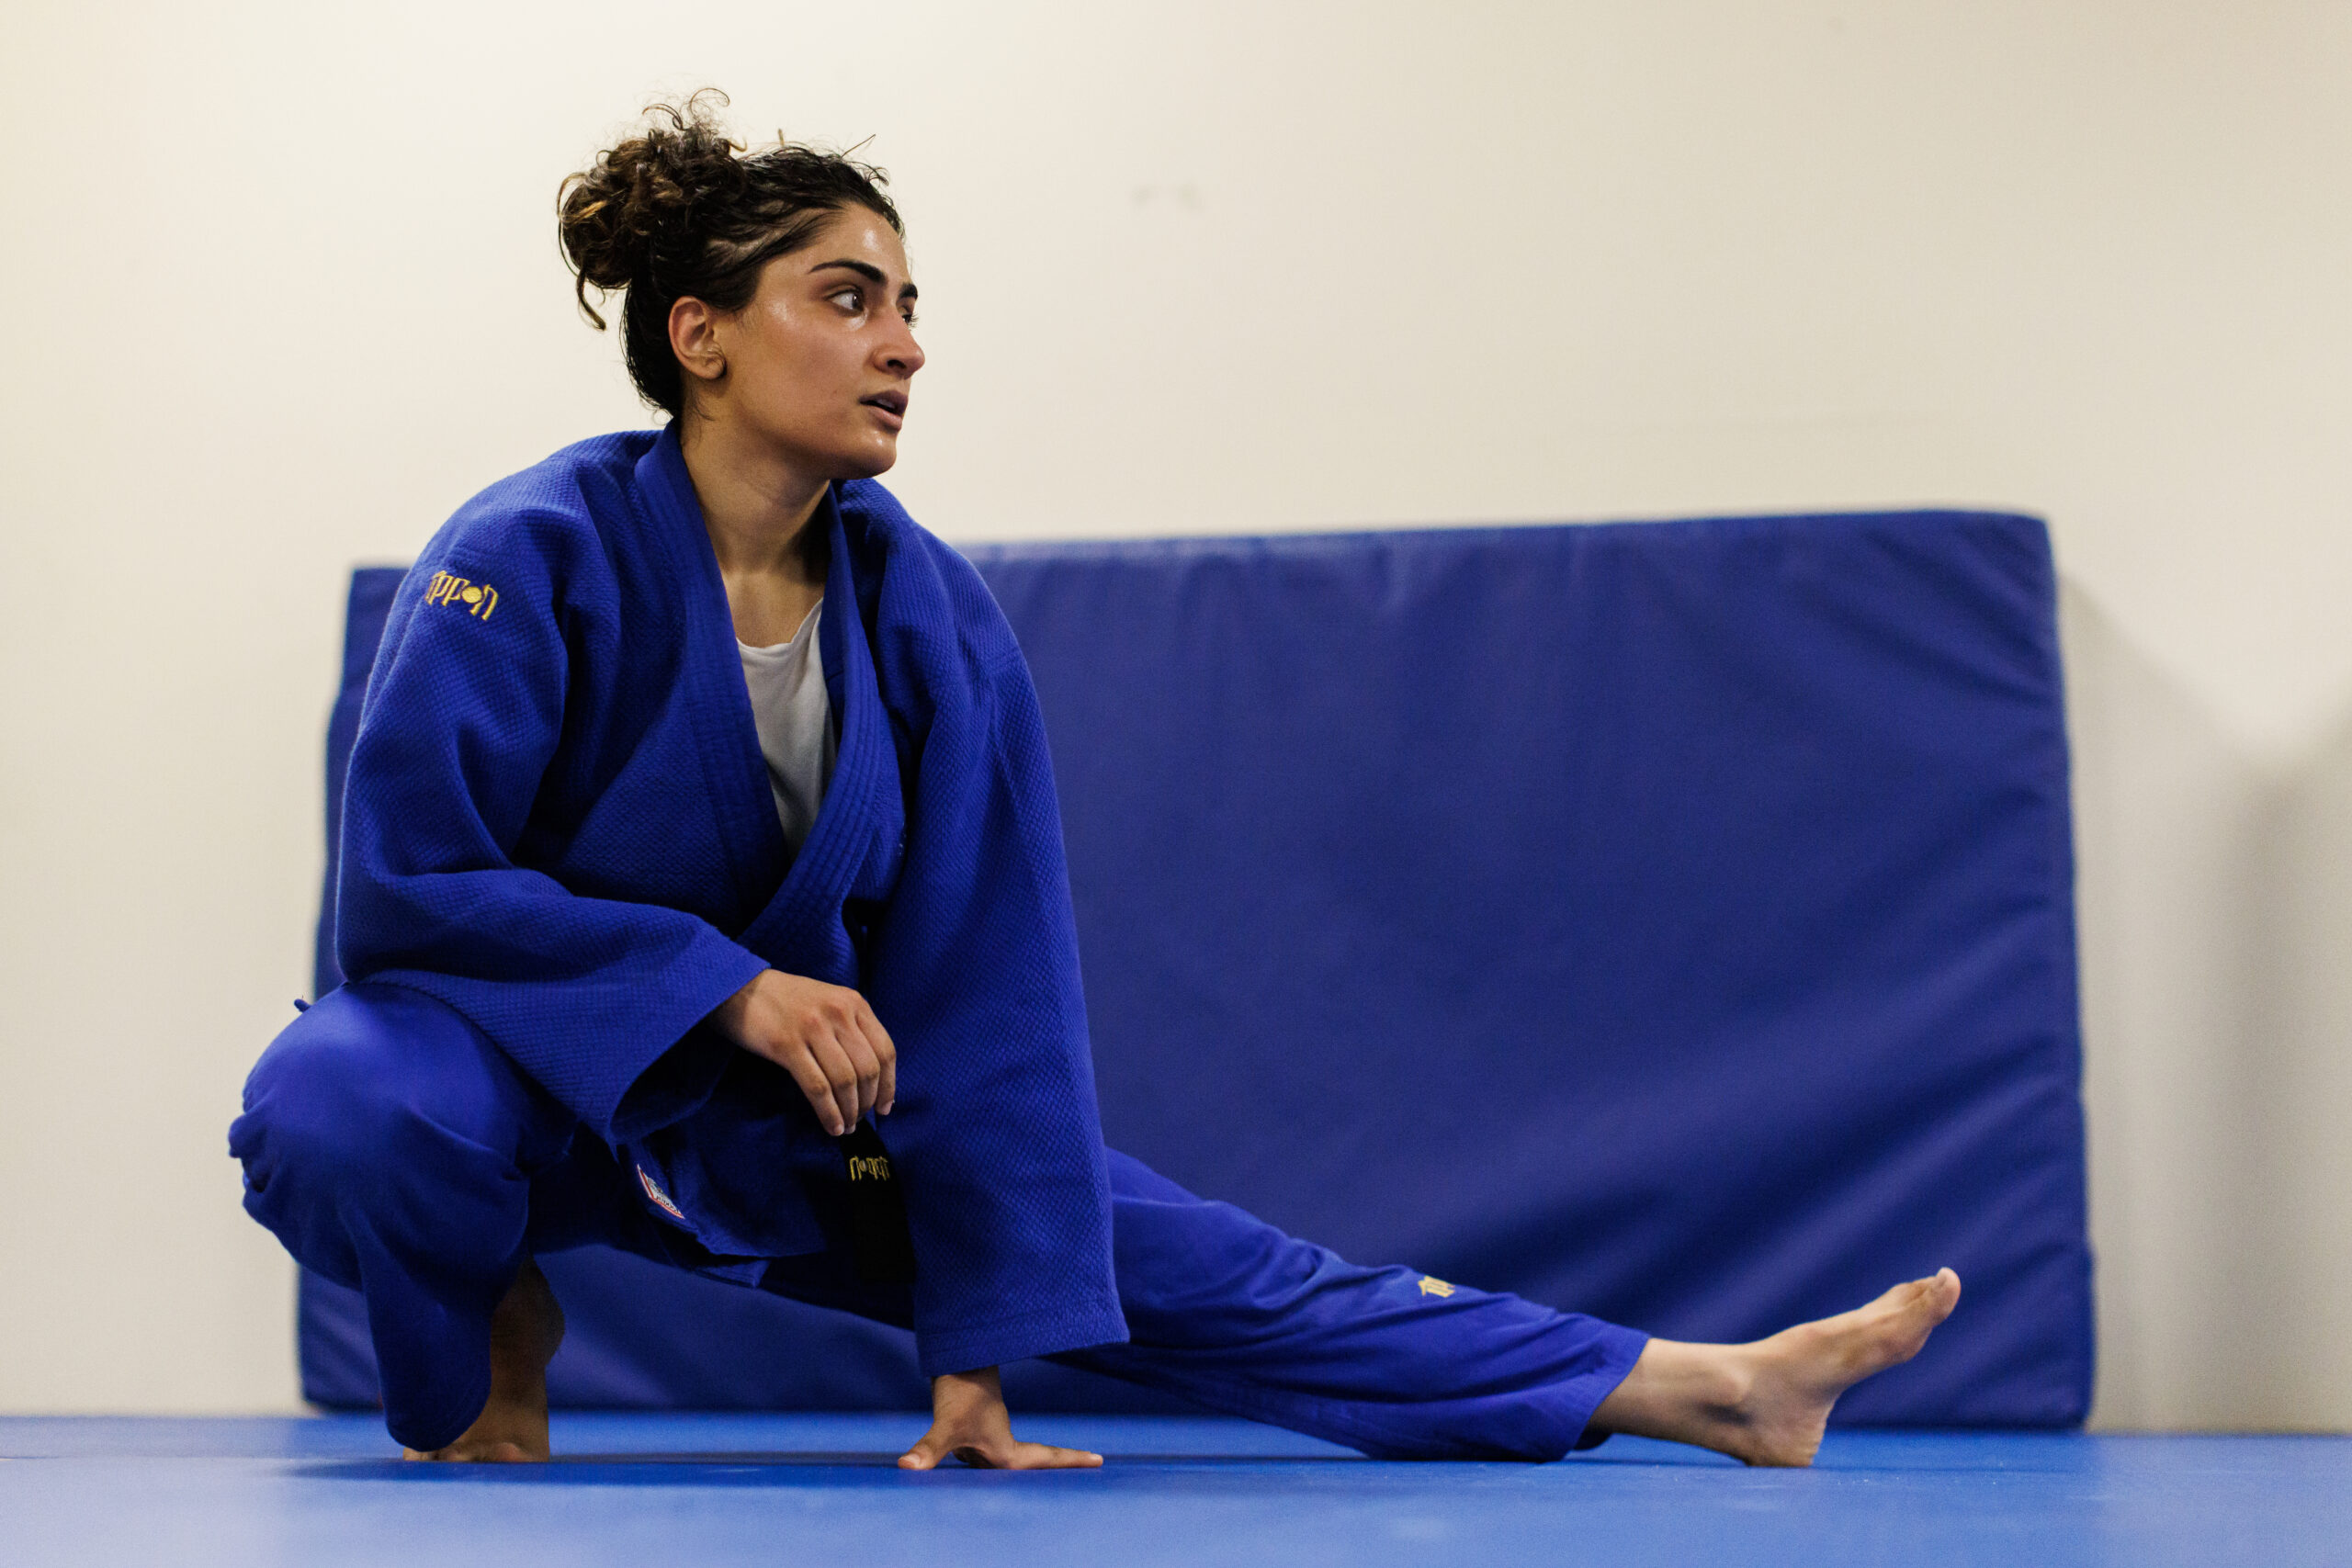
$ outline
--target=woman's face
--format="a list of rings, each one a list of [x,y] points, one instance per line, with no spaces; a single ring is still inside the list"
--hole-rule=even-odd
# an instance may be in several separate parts
[[[894,466],[911,378],[925,359],[911,332],[916,294],[899,237],[883,218],[860,205],[835,213],[808,246],[765,263],[754,298],[739,312],[708,316],[707,345],[719,355],[724,373],[705,378],[680,344],[690,389],[707,413],[730,421],[809,478],[832,480],[874,477]],[[673,343],[680,323],[673,311]]]

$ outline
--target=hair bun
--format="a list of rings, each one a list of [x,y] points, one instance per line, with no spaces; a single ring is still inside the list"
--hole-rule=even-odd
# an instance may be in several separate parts
[[[605,323],[586,298],[591,286],[607,293],[650,280],[672,255],[693,230],[695,209],[713,198],[733,196],[742,183],[741,145],[728,138],[717,117],[729,100],[716,89],[706,87],[680,104],[656,103],[645,111],[654,124],[598,154],[589,169],[567,176],[559,194],[559,240],[577,280],[576,291],[582,310],[600,328]]]

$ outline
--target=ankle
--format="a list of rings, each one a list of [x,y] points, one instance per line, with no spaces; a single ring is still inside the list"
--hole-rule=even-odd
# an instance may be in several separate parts
[[[1750,1420],[1762,1364],[1756,1346],[1679,1342],[1652,1338],[1633,1371],[1595,1413],[1594,1424],[1609,1431],[1721,1447],[1724,1432],[1744,1426]]]
[[[1745,1422],[1753,1409],[1767,1355],[1759,1346],[1747,1343],[1704,1347],[1714,1353],[1707,1358],[1701,1374],[1705,1386],[1702,1398],[1726,1419]]]
[[[526,1263],[496,1308],[492,1321],[492,1348],[494,1375],[537,1377],[549,1364],[564,1336],[565,1322],[559,1302],[536,1263]]]

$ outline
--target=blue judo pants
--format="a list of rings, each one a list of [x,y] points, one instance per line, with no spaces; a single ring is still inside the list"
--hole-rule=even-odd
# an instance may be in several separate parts
[[[409,1448],[430,1450],[454,1441],[481,1412],[490,1393],[492,1313],[530,1257],[599,1242],[670,1261],[640,1196],[603,1146],[464,1018],[437,1000],[398,986],[358,984],[332,992],[285,1029],[252,1072],[230,1147],[245,1167],[245,1206],[309,1269],[365,1294],[390,1435]],[[1590,1414],[1632,1369],[1646,1337],[1599,1320],[1467,1287],[1434,1295],[1409,1269],[1357,1267],[1224,1203],[1204,1201],[1117,1152],[1110,1155],[1115,1279],[1132,1339],[1052,1359],[1387,1458],[1553,1460],[1583,1444]],[[849,1258],[829,1253],[773,1263],[762,1288],[798,1300],[910,1327],[907,1289],[858,1284]]]

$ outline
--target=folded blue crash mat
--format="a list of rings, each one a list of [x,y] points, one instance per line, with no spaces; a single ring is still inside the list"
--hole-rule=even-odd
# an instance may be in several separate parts
[[[970,548],[1026,650],[1045,710],[1065,824],[1106,1139],[1178,1181],[1364,1262],[1400,1262],[1681,1338],[1743,1339],[1849,1306],[1948,1263],[1966,1280],[1963,1306],[1917,1360],[1856,1388],[1837,1409],[1840,1424],[2074,1425],[2088,1409],[2092,1362],[2066,752],[2049,540],[2032,518],[1951,512]],[[823,1409],[926,1406],[906,1335],[598,1249],[543,1259],[571,1320],[550,1382],[558,1404]],[[329,1406],[372,1404],[375,1374],[358,1296],[306,1276],[300,1331],[305,1393]],[[358,702],[398,571],[362,570],[353,580],[343,695],[329,736],[330,840]],[[1016,1408],[1161,1409],[1167,1399],[1058,1367],[1009,1369]],[[318,985],[334,986],[331,903],[322,922]]]

